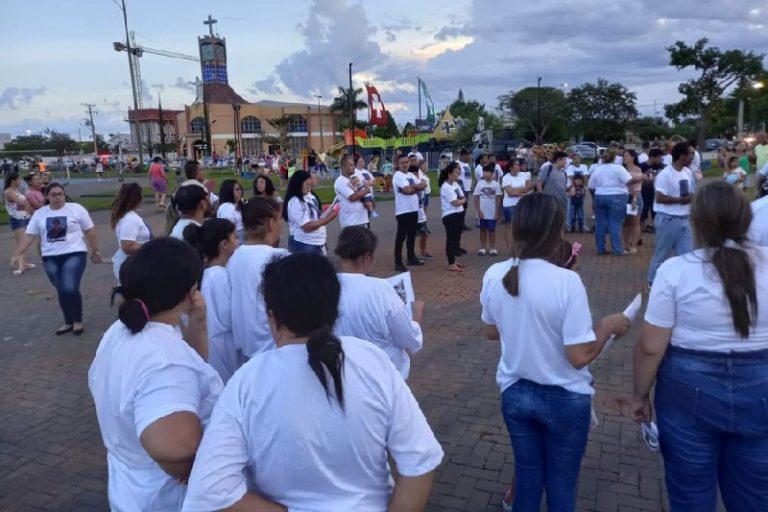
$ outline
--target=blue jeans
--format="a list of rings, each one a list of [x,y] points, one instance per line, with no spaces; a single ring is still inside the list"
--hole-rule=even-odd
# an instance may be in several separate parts
[[[308,244],[295,240],[293,236],[289,236],[288,245],[289,250],[292,254],[309,253],[324,255],[323,246],[319,246]]]
[[[582,230],[584,229],[584,196],[575,196],[570,198],[569,205],[568,225],[571,230],[577,229]]]
[[[513,511],[518,512],[539,512],[543,488],[546,488],[547,508],[552,511],[567,512],[575,510],[576,491],[581,462],[587,443],[590,419],[591,396],[572,392],[558,386],[542,385],[523,379],[510,386],[503,392],[501,402],[503,417],[510,435],[515,458],[515,495]]]
[[[677,217],[662,213],[657,213],[654,220],[655,230],[655,243],[654,254],[650,263],[648,279],[649,284],[652,284],[659,266],[674,253],[677,256],[690,252],[693,248],[693,244],[691,230],[688,217]]]
[[[87,259],[87,253],[82,252],[51,256],[42,257],[43,266],[49,280],[56,290],[58,295],[59,304],[64,316],[64,324],[69,325],[82,322],[82,298],[79,290]]]
[[[718,484],[727,511],[768,511],[768,350],[740,353],[723,353],[686,350],[670,346],[659,369],[655,393],[655,403],[661,450],[664,458],[666,483],[672,512],[682,511],[715,512]]]
[[[610,234],[612,250],[613,254],[619,255],[623,254],[622,241],[622,227],[625,219],[628,194],[622,194],[600,195],[596,194],[594,198],[594,205],[596,220],[595,233],[597,249],[598,253],[606,253],[605,240],[606,233]]]

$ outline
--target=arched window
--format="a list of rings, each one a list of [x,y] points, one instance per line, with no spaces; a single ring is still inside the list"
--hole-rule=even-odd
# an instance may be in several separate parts
[[[308,129],[306,117],[299,115],[295,115],[290,117],[290,122],[288,123],[287,132],[292,133],[307,133]]]
[[[261,120],[256,117],[252,116],[247,116],[241,119],[241,127],[242,133],[256,134],[262,132]]]
[[[202,134],[205,130],[205,119],[202,117],[197,117],[191,120],[190,127],[191,133],[198,133]]]

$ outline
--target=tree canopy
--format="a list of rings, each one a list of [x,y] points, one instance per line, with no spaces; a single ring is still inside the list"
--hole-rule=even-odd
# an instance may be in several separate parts
[[[560,89],[552,87],[527,87],[516,92],[512,91],[498,98],[499,102],[498,109],[504,113],[509,113],[512,117],[516,117],[518,121],[518,127],[527,127],[532,132],[537,143],[543,142],[548,133],[553,126],[564,121],[567,115],[568,105],[565,94]]]
[[[610,83],[605,79],[599,78],[595,84],[587,83],[572,90],[567,98],[568,110],[568,115],[574,134],[582,135],[585,139],[605,142],[623,139],[627,129],[638,114],[636,106],[636,94],[630,91],[620,83]]]
[[[333,100],[330,107],[330,111],[343,113],[343,115],[337,119],[337,125],[340,130],[348,129],[350,124],[349,120],[350,116],[349,110],[350,106],[350,95],[352,99],[351,103],[355,114],[355,128],[366,128],[367,122],[357,120],[356,114],[358,110],[366,109],[369,105],[359,97],[363,94],[363,88],[357,88],[351,89],[340,86],[338,88],[338,95]]]
[[[479,116],[483,117],[486,130],[490,130],[496,133],[503,127],[499,116],[487,110],[485,105],[475,100],[456,99],[449,107],[452,115],[457,119],[461,119],[456,134],[456,145],[468,147],[473,145],[472,138],[476,132]]]
[[[666,116],[676,121],[688,117],[695,117],[697,124],[697,135],[699,144],[703,143],[707,133],[711,119],[717,108],[722,102],[724,95],[729,88],[737,84],[745,85],[764,71],[762,62],[763,56],[752,51],[736,50],[723,51],[713,46],[708,47],[708,39],[703,37],[690,46],[680,40],[666,48],[670,58],[670,64],[678,70],[693,68],[699,75],[680,84],[677,90],[684,96],[679,102],[665,105]]]

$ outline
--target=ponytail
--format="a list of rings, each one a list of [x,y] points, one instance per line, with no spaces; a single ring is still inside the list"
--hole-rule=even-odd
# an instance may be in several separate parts
[[[185,241],[197,250],[200,255],[201,260],[211,260],[218,257],[220,252],[219,246],[221,242],[228,239],[231,234],[235,232],[235,225],[227,219],[219,218],[211,218],[204,221],[202,225],[189,224],[184,229],[182,234]]]
[[[336,399],[344,410],[344,402],[342,378],[345,356],[339,339],[334,335],[329,327],[323,326],[309,334],[307,341],[308,363],[326,391],[326,396],[330,398],[330,392],[326,372],[331,375]]]
[[[720,277],[725,295],[729,302],[734,329],[743,339],[748,338],[750,328],[756,324],[758,311],[755,270],[753,262],[743,246],[748,240],[748,232],[752,219],[752,211],[749,202],[743,194],[725,181],[715,181],[705,185],[696,192],[691,207],[690,216],[695,238],[700,246],[711,248],[711,262]],[[687,143],[678,143],[675,147],[681,151],[688,148]]]
[[[502,279],[502,283],[507,292],[512,296],[515,297],[519,295],[519,258],[514,257],[512,265]]]
[[[711,261],[718,273],[723,284],[726,297],[730,305],[733,324],[735,330],[744,339],[749,337],[750,328],[756,324],[758,310],[755,271],[751,259],[745,250],[738,246],[728,244],[714,249]]]
[[[127,291],[123,288],[119,286],[113,289],[110,303],[113,305],[115,297],[118,293],[127,299],[120,304],[118,311],[118,319],[134,334],[141,332],[151,318],[151,314],[148,306],[143,300],[136,298],[129,299],[126,297]]]

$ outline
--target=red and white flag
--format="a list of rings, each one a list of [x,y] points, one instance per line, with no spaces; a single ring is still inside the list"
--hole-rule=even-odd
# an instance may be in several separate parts
[[[386,110],[382,100],[380,94],[373,85],[366,83],[365,85],[368,97],[369,113],[369,124],[383,126],[387,125],[389,113]]]

